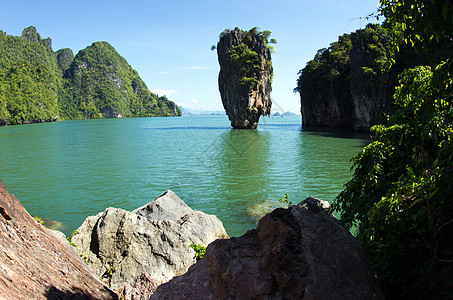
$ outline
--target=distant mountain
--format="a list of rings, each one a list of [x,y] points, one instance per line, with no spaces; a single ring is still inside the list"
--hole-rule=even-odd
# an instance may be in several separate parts
[[[79,52],[75,57],[71,49],[61,49],[56,52],[52,51],[52,42],[50,38],[42,39],[35,27],[31,26],[23,30],[21,37],[8,35],[0,30],[0,125],[34,123],[65,119],[156,116],[177,116],[182,114],[176,104],[165,97],[160,97],[150,92],[135,70],[116,51],[113,47],[106,42],[97,42]]]
[[[223,110],[200,110],[185,108],[180,106],[179,108],[181,109],[182,115],[226,115],[226,112]]]
[[[284,113],[283,114],[279,112],[275,112],[274,114],[271,115],[274,116],[288,117],[291,116],[299,116],[296,114],[288,111]]]
[[[298,116],[298,114],[287,111],[288,112],[283,113],[282,116]]]

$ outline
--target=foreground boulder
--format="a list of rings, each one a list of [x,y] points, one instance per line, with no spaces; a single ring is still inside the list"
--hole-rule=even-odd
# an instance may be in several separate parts
[[[203,259],[189,269],[187,273],[159,286],[151,299],[329,299],[383,299],[375,274],[371,268],[362,249],[349,232],[333,217],[325,212],[326,203],[313,198],[309,198],[296,206],[292,206],[287,209],[276,209],[261,219],[256,230],[251,230],[239,238],[232,238],[228,240],[218,240],[210,244]]]
[[[243,31],[236,27],[234,30],[225,30],[221,35],[217,47],[218,60],[220,65],[219,79],[218,80],[222,102],[233,128],[246,129],[252,129],[257,127],[260,116],[269,116],[271,111],[271,85],[273,73],[270,48],[267,44],[271,41],[268,41],[269,31],[259,32],[254,28],[249,31]]]
[[[59,240],[48,230],[34,220],[27,212],[14,195],[9,193],[0,180],[0,299],[117,299],[118,297],[93,276],[84,263],[70,248],[69,243],[64,244]]]
[[[138,290],[139,286],[133,285],[137,281],[146,281],[147,291],[140,290],[140,293],[151,293],[160,284],[167,281],[173,277],[185,273],[190,266],[196,262],[194,250],[190,247],[191,243],[206,246],[216,239],[228,237],[222,223],[217,217],[193,210],[171,191],[167,191],[148,204],[131,212],[115,208],[109,208],[95,216],[88,217],[74,235],[72,241],[78,254],[86,261],[90,269],[107,284],[116,289],[122,289],[121,293]]]

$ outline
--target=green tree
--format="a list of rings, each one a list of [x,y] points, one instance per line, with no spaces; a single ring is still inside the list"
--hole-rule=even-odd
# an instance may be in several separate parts
[[[407,0],[401,1],[385,0],[381,0],[379,12],[387,18],[387,22],[393,30],[395,51],[399,51],[398,42],[401,36],[405,42],[426,53],[433,62],[437,64],[442,60],[450,58],[452,53],[451,42],[453,38],[453,2],[450,0],[429,0],[425,1],[417,0]],[[437,52],[438,48],[445,48],[449,48],[447,52]]]
[[[449,0],[431,0],[427,1],[415,0],[393,1],[394,0],[380,0],[380,13],[386,17],[389,22],[392,26],[400,25],[404,36],[408,42],[415,43],[423,42],[429,40],[435,39],[439,42],[444,39],[453,39],[453,3]]]

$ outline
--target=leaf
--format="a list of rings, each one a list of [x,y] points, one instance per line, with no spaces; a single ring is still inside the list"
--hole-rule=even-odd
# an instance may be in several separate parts
[[[447,21],[448,9],[448,5],[449,4],[445,3],[442,9],[442,14],[444,21]]]
[[[438,192],[439,188],[437,188],[433,191],[429,192],[429,199],[431,199],[434,195],[435,194]]]
[[[419,203],[425,199],[422,198],[420,198],[416,200],[411,204],[410,208],[411,208],[415,205]]]

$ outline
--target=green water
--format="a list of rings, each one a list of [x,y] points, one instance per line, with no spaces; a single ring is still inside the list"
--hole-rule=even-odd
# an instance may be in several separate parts
[[[288,193],[292,202],[296,203],[310,196],[332,201],[350,177],[351,157],[367,143],[367,136],[345,130],[301,130],[300,117],[282,117],[262,118],[258,130],[232,130],[226,116],[187,116],[178,118],[149,118],[86,120],[4,127],[0,127],[0,178],[11,193],[15,194],[30,214],[60,222],[62,231],[68,234],[78,227],[88,215],[94,215],[108,207],[116,207],[132,210],[152,200],[167,189],[171,189],[191,207],[220,217],[229,235],[237,236],[254,227],[259,217],[269,210],[280,205],[278,199]]]

